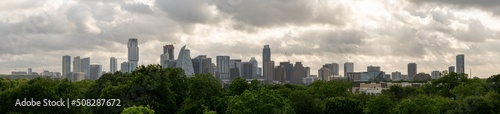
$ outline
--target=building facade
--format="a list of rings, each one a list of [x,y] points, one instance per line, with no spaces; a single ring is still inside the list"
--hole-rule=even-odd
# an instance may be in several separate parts
[[[230,56],[218,56],[216,57],[217,65],[217,78],[218,76],[220,80],[229,80],[230,78]]]
[[[349,62],[345,62],[347,63],[344,63],[344,77],[347,76],[347,73],[352,72],[354,72],[354,63]]]
[[[407,68],[409,81],[412,81],[415,74],[416,76],[417,72],[417,64],[415,63],[409,63],[407,66],[408,70]]]
[[[303,78],[307,77],[307,72],[305,68],[302,64],[301,62],[296,62],[294,69],[293,67],[293,72],[290,82],[294,84],[303,84]]]
[[[110,73],[114,73],[117,72],[117,59],[115,57],[111,57],[110,60]]]
[[[128,49],[128,56],[129,70],[128,72],[134,71],[138,66],[139,58],[139,53],[138,40],[135,38],[130,38],[127,45]]]
[[[90,80],[95,80],[99,79],[102,75],[102,65],[92,64],[94,65],[90,65],[90,72],[89,70],[90,74]]]
[[[62,75],[63,77],[68,79],[69,81],[71,78],[71,56],[67,55],[66,55],[62,57]],[[31,67],[28,71],[28,74],[31,75],[31,70],[30,72]]]
[[[461,73],[465,73],[465,59],[463,54],[460,54],[456,56],[456,73],[460,74]]]
[[[322,67],[322,68],[318,70],[318,76],[319,80],[329,81],[332,74],[330,69],[325,67]]]
[[[185,48],[187,47],[185,46],[183,46],[180,51],[178,55],[178,57],[176,67],[183,69],[184,72],[186,76],[190,77],[194,75],[194,71],[193,64],[191,60],[190,54],[190,50]]]

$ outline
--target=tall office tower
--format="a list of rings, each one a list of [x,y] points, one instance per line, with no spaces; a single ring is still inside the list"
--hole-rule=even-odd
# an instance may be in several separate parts
[[[110,73],[115,73],[117,70],[117,59],[115,57],[111,57],[110,60]]]
[[[352,72],[354,72],[354,63],[349,62],[345,62],[347,63],[344,63],[344,77],[348,76],[347,75],[347,73]]]
[[[72,77],[71,75],[72,79],[70,80],[73,82],[81,81],[85,79],[85,76],[83,72],[73,72],[71,73]]]
[[[408,77],[409,79],[407,80],[412,81],[414,77],[417,73],[417,64],[415,63],[409,63],[408,66],[408,70],[407,68],[408,72]]]
[[[121,70],[119,70],[123,73],[129,72],[130,71],[129,66],[129,62],[125,61],[126,62],[122,62],[121,65]]]
[[[280,66],[284,66],[286,71],[285,83],[286,81],[290,81],[292,80],[292,76],[294,68],[292,67],[294,67],[293,64],[292,64],[289,62],[280,62]]]
[[[272,79],[281,83],[283,83],[287,80],[285,80],[286,75],[286,71],[284,66],[276,66],[274,69],[274,79]]]
[[[391,73],[392,79],[393,81],[397,81],[402,80],[402,77],[401,72],[395,71],[397,72],[393,72]]]
[[[102,75],[102,67],[101,65],[93,64],[91,65],[90,66],[90,71],[89,69],[90,75],[90,80],[95,80],[99,79]]]
[[[465,62],[464,54],[460,54],[456,56],[456,71],[458,74],[463,73],[465,73],[465,65],[464,60]]]
[[[162,67],[163,68],[168,68],[169,67],[169,63],[170,59],[169,58],[169,54],[168,53],[164,53],[160,55],[160,64]]]
[[[33,75],[32,68],[28,68],[28,75],[31,75],[29,76]],[[70,73],[71,73],[71,72],[70,71]]]
[[[139,57],[139,53],[138,40],[135,38],[130,38],[128,41],[128,56],[129,68],[129,72],[134,71],[138,66]]]
[[[258,67],[258,63],[254,57],[252,57],[249,61],[253,66],[253,68],[252,69],[254,73],[252,73],[252,77],[253,79],[257,79],[260,73]]]
[[[306,77],[310,77],[310,67],[305,67],[306,71]]]
[[[190,50],[185,48],[187,47],[185,46],[183,46],[180,51],[178,55],[179,55],[177,61],[176,67],[178,67],[184,70],[184,73],[187,75],[185,76],[192,77],[190,76],[194,75],[193,63],[192,63],[190,55]]]
[[[440,73],[441,75],[440,71],[432,71],[431,74],[432,79],[437,79],[441,77]]]
[[[211,67],[211,58],[207,58],[207,56],[205,55],[200,55],[198,56],[193,59],[192,60],[194,72],[196,74],[201,74],[203,73],[208,74],[212,74],[213,76],[212,71],[213,69]]]
[[[268,82],[272,82],[275,78],[274,77],[274,61],[265,61],[263,64],[263,74],[264,80]]]
[[[71,56],[67,55],[66,55],[62,57],[62,73],[63,77],[68,79],[69,81],[71,78]],[[31,75],[31,73],[28,73],[28,75]]]
[[[76,56],[75,58],[74,56],[73,63],[73,72],[84,72],[80,69],[82,69],[81,66],[81,60],[80,56]]]
[[[336,63],[329,63],[331,64],[326,64],[322,66],[328,68],[329,68],[331,72],[332,75],[339,75],[339,65]]]
[[[218,76],[220,80],[229,80],[230,78],[230,57],[228,56],[216,56],[217,66],[217,76]]]
[[[163,47],[163,54],[168,54],[167,60],[174,60],[175,59],[174,56],[174,51],[175,47],[172,45],[166,45],[164,46]]]
[[[322,68],[318,70],[318,77],[320,80],[329,81],[330,79],[331,74],[332,76],[331,71],[329,68],[323,67]],[[346,74],[345,76],[347,76]]]
[[[271,81],[275,78],[273,78],[274,72],[273,74],[274,70],[274,62],[272,62],[272,67],[270,62],[271,60],[271,50],[269,46],[270,45],[264,45],[263,51],[262,54],[262,59],[263,75],[265,80],[267,81]],[[268,62],[267,64],[265,63]]]
[[[242,63],[241,59],[231,59],[230,62],[230,69],[235,68],[237,69],[239,75],[240,73],[241,75],[241,63]]]
[[[240,65],[242,66],[241,70],[242,68],[241,74],[242,78],[247,79],[254,79],[255,73],[254,67],[253,63],[249,62],[244,62]]]
[[[84,74],[85,75],[85,79],[90,79],[90,70],[89,72],[90,68],[90,58],[84,58],[82,59],[81,60],[81,68],[80,72],[81,70]]]
[[[450,66],[448,69],[448,73],[455,72],[455,66]]]
[[[263,62],[267,61],[271,61],[271,50],[269,46],[270,45],[264,45],[263,52]]]
[[[302,64],[301,62],[296,62],[295,67],[294,66],[292,77],[290,82],[294,84],[303,84],[303,83],[302,79],[306,77],[307,77],[307,72],[305,68]]]
[[[369,65],[371,66],[367,66],[367,72],[380,72],[381,70],[380,71],[380,66],[375,66]]]

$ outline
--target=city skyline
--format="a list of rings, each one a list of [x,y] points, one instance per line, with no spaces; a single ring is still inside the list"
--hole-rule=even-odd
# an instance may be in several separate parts
[[[277,1],[267,4],[257,4],[264,1],[248,1],[222,6],[217,2],[184,0],[175,3],[162,1],[144,1],[132,2],[116,1],[112,2],[104,1],[99,2],[91,1],[41,1],[37,2],[9,1],[0,5],[4,9],[0,9],[0,38],[5,40],[0,43],[0,74],[8,74],[12,71],[25,71],[29,68],[36,72],[45,70],[61,72],[61,57],[65,55],[91,58],[90,64],[101,64],[104,71],[110,71],[109,57],[116,57],[118,65],[127,59],[127,38],[138,38],[140,56],[138,65],[159,64],[164,45],[172,45],[177,47],[174,51],[175,58],[183,45],[189,46],[191,58],[202,54],[213,59],[220,55],[227,55],[232,58],[246,61],[255,56],[258,66],[262,68],[262,46],[268,44],[271,49],[271,59],[276,67],[281,62],[300,62],[305,66],[310,67],[312,75],[317,75],[317,71],[325,64],[338,63],[340,67],[339,74],[345,74],[341,63],[350,62],[354,63],[354,72],[363,71],[370,65],[378,66],[387,73],[398,71],[406,75],[408,63],[417,63],[419,72],[430,73],[435,70],[443,71],[456,64],[456,55],[465,54],[465,73],[472,71],[472,75],[484,78],[500,73],[499,68],[500,49],[495,48],[500,42],[497,35],[500,30],[499,12],[489,5],[499,6],[500,2],[485,2],[480,0],[473,3],[465,2],[404,0],[396,1],[287,1]],[[298,12],[291,14],[287,12],[291,10]],[[258,16],[254,15],[256,12],[264,14]],[[185,13],[193,14],[186,17]],[[271,10],[277,12],[265,12]]]

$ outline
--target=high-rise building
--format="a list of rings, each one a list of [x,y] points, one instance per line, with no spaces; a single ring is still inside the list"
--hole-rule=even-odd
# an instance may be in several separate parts
[[[169,58],[169,54],[168,53],[164,53],[160,55],[160,64],[162,67],[163,68],[168,68],[169,66],[169,60],[170,62]]]
[[[234,71],[238,73],[236,74],[242,74],[241,72],[242,70],[241,71],[241,66],[242,62],[241,59],[231,59],[230,62],[230,69],[236,68],[237,70]],[[238,76],[234,75],[231,76],[240,77],[239,75]],[[235,74],[237,73],[232,73]]]
[[[81,59],[81,71],[84,72],[85,78],[86,79],[90,79],[90,58],[85,58]]]
[[[393,72],[391,73],[392,77],[393,82],[394,81],[398,81],[402,80],[402,77],[401,72],[395,71],[397,72]]]
[[[348,76],[347,75],[347,73],[352,72],[354,72],[354,63],[350,62],[346,62],[345,64],[344,62],[344,77]]]
[[[280,83],[284,83],[286,81],[285,79],[286,75],[286,71],[284,66],[277,66],[275,67],[273,73],[274,71],[274,79],[272,80],[277,81]]]
[[[274,76],[274,61],[265,61],[263,64],[263,72],[264,80],[270,82],[271,82],[275,79]]]
[[[380,66],[373,66],[371,65],[367,67],[367,72],[377,72],[381,71],[380,68]]]
[[[117,59],[115,57],[111,57],[110,60],[110,73],[115,73],[117,70]]]
[[[163,54],[168,54],[167,58],[166,56],[167,60],[174,60],[175,59],[174,56],[174,51],[175,47],[172,45],[167,45],[163,46]]]
[[[28,68],[28,75],[33,75],[32,68]]]
[[[72,77],[71,81],[74,82],[81,81],[85,79],[85,76],[83,72],[72,72],[71,75],[72,73]]]
[[[246,79],[254,79],[255,73],[254,67],[255,68],[253,63],[249,62],[244,62],[241,64],[242,68],[241,67],[242,71],[241,76]]]
[[[432,71],[431,74],[432,79],[437,79],[441,77],[440,73],[441,75],[440,71]]]
[[[252,57],[249,61],[253,66],[252,70],[253,70],[254,73],[252,73],[252,77],[253,79],[257,79],[260,74],[258,67],[258,63],[254,57]]]
[[[303,78],[307,77],[307,72],[305,68],[302,64],[301,62],[296,62],[295,66],[293,70],[293,74],[292,75],[291,80],[290,82],[294,84],[303,84]]]
[[[310,77],[310,67],[305,67],[306,71],[307,78],[308,77]]]
[[[269,45],[264,45],[263,52],[263,62],[267,61],[271,61],[271,50]]]
[[[280,66],[284,66],[285,68],[286,74],[285,78],[285,82],[288,82],[292,80],[293,70],[294,70],[293,66],[294,68],[293,64],[292,64],[289,62],[280,62]]]
[[[121,65],[121,70],[120,71],[124,73],[129,72],[130,71],[129,66],[129,62],[125,61],[126,62],[122,62]]]
[[[102,67],[101,65],[93,64],[91,65],[90,66],[90,71],[89,69],[90,75],[90,80],[96,80],[100,78],[102,74]]]
[[[75,58],[74,56],[73,63],[73,72],[84,72],[80,69],[82,69],[81,66],[81,60],[80,56],[76,56]]]
[[[229,80],[230,78],[230,57],[228,56],[216,56],[217,66],[217,76],[218,76],[220,80]]]
[[[130,38],[128,42],[128,58],[129,66],[129,70],[128,72],[134,71],[138,66],[139,57],[139,53],[138,40],[135,38]]]
[[[333,76],[334,75],[339,75],[339,65],[336,63],[329,63],[331,64],[327,64],[323,65],[323,67],[329,68]]]
[[[455,72],[455,66],[450,66],[448,69],[448,73]]]
[[[465,62],[464,54],[460,54],[456,56],[456,71],[458,74],[463,73],[465,73],[465,64],[464,60]]]
[[[191,77],[193,74],[194,76],[194,71],[193,64],[191,60],[190,54],[190,50],[185,48],[187,47],[185,46],[183,46],[180,51],[178,55],[177,63],[176,67],[178,67],[184,70],[184,74],[185,72],[186,76]]]
[[[330,79],[331,74],[332,76],[331,71],[329,68],[323,67],[322,68],[318,70],[318,77],[320,80],[329,81]]]
[[[408,70],[408,75],[409,81],[411,81],[415,78],[414,77],[417,73],[417,64],[415,63],[410,63],[406,66],[408,67],[407,72]]]
[[[213,76],[212,71],[213,73],[211,66],[212,65],[211,58],[207,58],[207,56],[205,55],[200,55],[198,56],[193,59],[192,58],[194,73],[197,74],[201,74],[203,73],[208,74],[212,74]]]
[[[66,55],[62,57],[62,73],[63,77],[68,79],[69,81],[71,78],[71,56],[67,55]],[[30,70],[28,74],[29,75],[31,75]]]

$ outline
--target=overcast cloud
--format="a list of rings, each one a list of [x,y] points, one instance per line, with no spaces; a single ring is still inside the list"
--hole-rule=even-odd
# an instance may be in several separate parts
[[[176,57],[181,47],[187,44],[193,58],[199,55],[207,55],[214,59],[218,55],[230,55],[232,59],[240,59],[247,61],[254,56],[261,65],[263,45],[269,44],[272,51],[272,59],[277,62],[285,61],[300,62],[311,68],[311,74],[317,74],[317,70],[324,64],[335,62],[341,64],[341,74],[343,74],[343,62],[355,62],[355,71],[365,71],[367,66],[372,65],[381,66],[382,70],[389,72],[399,71],[406,75],[407,63],[418,63],[418,72],[429,73],[434,70],[447,70],[447,66],[454,66],[456,54],[465,54],[467,74],[471,68],[473,75],[484,78],[494,74],[500,74],[500,47],[500,37],[500,2],[489,0],[439,0],[385,0],[381,1],[365,0],[155,0],[108,0],[104,1],[94,0],[81,1],[73,0],[14,0],[16,1],[0,1],[0,74],[8,74],[12,71],[30,68],[37,72],[44,70],[61,72],[62,55],[90,57],[92,63],[103,65],[104,70],[109,70],[109,57],[117,57],[119,62],[125,62],[127,53],[126,45],[128,38],[139,38],[140,64],[158,64],[163,45],[174,44]]]

